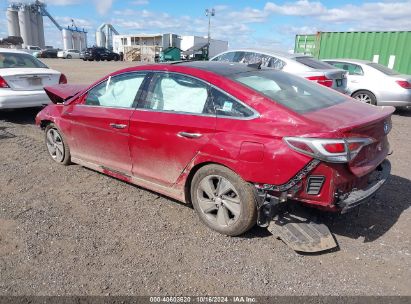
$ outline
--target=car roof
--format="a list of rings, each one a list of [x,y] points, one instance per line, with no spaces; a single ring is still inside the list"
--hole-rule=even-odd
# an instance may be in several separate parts
[[[237,49],[231,49],[223,52],[217,55],[215,56],[217,56],[223,53],[234,52],[240,51],[247,52],[261,53],[266,55],[273,56],[274,56],[280,59],[292,59],[298,57],[312,57],[314,56],[297,53],[291,54],[286,52],[280,51],[275,51],[267,49],[251,48],[241,48]]]
[[[20,50],[5,48],[0,48],[0,52],[14,53],[21,54],[27,54],[29,53]]]
[[[183,66],[207,71],[223,76],[229,76],[241,73],[255,71],[259,69],[245,64],[239,63],[224,62],[208,61],[192,61],[190,62],[182,62],[172,63],[179,66]]]
[[[368,60],[352,59],[339,58],[337,59],[320,59],[323,61],[332,61],[341,62],[341,61],[349,63],[366,64],[371,63],[373,62]]]

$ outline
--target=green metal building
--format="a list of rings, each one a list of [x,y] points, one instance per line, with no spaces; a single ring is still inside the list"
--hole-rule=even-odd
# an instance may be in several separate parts
[[[377,62],[405,74],[411,74],[411,31],[386,31],[384,32],[318,32],[317,34],[303,35],[296,35],[294,52],[308,54],[320,59],[335,58],[362,59]]]

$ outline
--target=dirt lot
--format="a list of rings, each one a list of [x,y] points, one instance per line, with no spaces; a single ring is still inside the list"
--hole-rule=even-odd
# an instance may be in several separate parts
[[[356,212],[334,219],[328,219],[327,223],[339,242],[340,250],[318,255],[299,255],[261,228],[255,228],[244,236],[233,238],[223,236],[211,231],[201,224],[192,208],[156,194],[75,165],[64,167],[55,164],[48,156],[44,146],[42,132],[33,125],[36,109],[0,113],[0,295],[199,295],[406,295],[410,295],[411,267],[410,245],[411,237],[411,163],[411,110],[397,112],[393,118],[394,127],[389,139],[395,152],[390,158],[393,167],[391,179],[373,202]],[[88,62],[73,60],[46,60],[47,64],[64,72],[72,83],[91,82],[110,71],[130,65],[126,63]]]

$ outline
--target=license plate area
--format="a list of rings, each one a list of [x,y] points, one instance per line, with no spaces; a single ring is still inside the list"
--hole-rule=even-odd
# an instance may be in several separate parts
[[[28,81],[29,85],[34,86],[41,86],[42,84],[42,79],[39,77],[30,77],[32,78],[28,78]]]
[[[336,82],[337,87],[341,87],[343,83],[342,79],[337,79]]]

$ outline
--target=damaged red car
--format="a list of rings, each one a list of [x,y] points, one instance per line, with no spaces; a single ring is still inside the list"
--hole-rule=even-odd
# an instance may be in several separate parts
[[[377,107],[355,101],[349,97],[299,77],[271,69],[261,69],[259,65],[249,65],[215,62],[189,62],[185,63],[137,66],[112,73],[90,86],[60,85],[44,88],[53,103],[47,106],[36,116],[36,122],[45,132],[45,143],[52,159],[64,166],[72,162],[193,205],[203,223],[220,233],[233,236],[242,234],[255,225],[267,227],[275,216],[277,205],[299,203],[329,211],[344,213],[370,199],[389,177],[390,163],[386,158],[390,151],[387,135],[391,129],[392,107]],[[305,228],[304,235],[321,234],[321,229]]]

